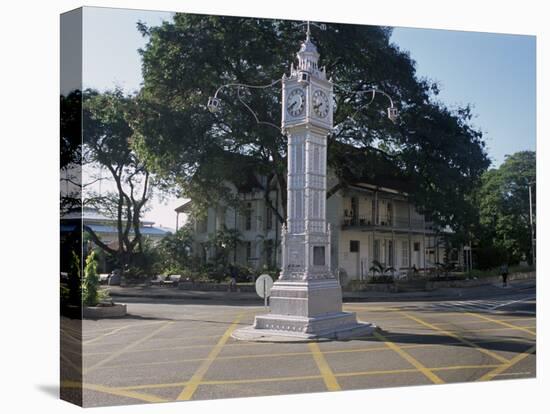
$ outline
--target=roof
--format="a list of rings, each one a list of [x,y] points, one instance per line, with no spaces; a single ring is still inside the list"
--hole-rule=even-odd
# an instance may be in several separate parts
[[[328,154],[329,159],[328,164],[332,166],[338,165],[333,170],[340,180],[349,185],[362,185],[367,184],[377,187],[394,190],[404,193],[414,193],[414,183],[389,157],[373,149],[358,148],[350,145],[337,142],[331,142]]]
[[[93,224],[86,224],[94,232],[99,234],[104,233],[102,234],[111,233],[118,233],[117,227],[111,226]],[[155,227],[140,227],[140,231],[143,235],[158,236],[163,236],[171,232],[167,230],[162,229]],[[133,233],[132,229],[129,233]]]
[[[94,224],[86,224],[94,233],[99,234],[117,234],[118,232],[117,228],[113,226]],[[172,232],[167,229],[163,229],[156,227],[141,227],[140,231],[142,235],[151,236],[164,236]],[[76,229],[77,225],[75,224],[62,224],[60,227],[60,233],[68,233],[72,232]],[[129,232],[133,235],[133,229]]]
[[[179,213],[185,213],[189,212],[189,210],[192,204],[190,199],[186,201],[181,205],[175,208],[174,210]]]

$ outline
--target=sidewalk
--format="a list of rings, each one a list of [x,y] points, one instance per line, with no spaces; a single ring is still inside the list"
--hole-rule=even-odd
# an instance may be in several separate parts
[[[408,292],[401,292],[397,293],[364,291],[356,292],[343,292],[343,302],[383,301],[424,300],[434,300],[455,299],[465,296],[473,298],[486,296],[507,295],[536,286],[536,280],[523,281],[511,282],[509,288],[504,288],[500,285],[491,285],[463,288],[444,288],[432,291]],[[161,287],[153,286],[147,287],[139,286],[131,287],[109,286],[110,295],[114,298],[141,298],[181,300],[240,301],[263,303],[262,299],[252,292],[199,291],[183,290],[171,287]]]

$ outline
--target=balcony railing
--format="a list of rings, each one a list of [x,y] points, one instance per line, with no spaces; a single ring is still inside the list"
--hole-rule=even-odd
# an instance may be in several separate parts
[[[342,220],[342,227],[370,227],[394,229],[398,229],[431,230],[433,227],[432,223],[419,219],[412,219],[410,220],[406,217],[384,218],[380,218],[376,224],[373,221],[372,215],[359,215],[355,216],[344,216]]]

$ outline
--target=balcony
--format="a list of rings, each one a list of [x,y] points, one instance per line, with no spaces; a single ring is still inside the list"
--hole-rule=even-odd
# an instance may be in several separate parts
[[[358,215],[344,216],[341,221],[341,226],[343,230],[348,229],[358,229],[384,231],[406,232],[410,231],[417,232],[433,232],[434,228],[433,223],[424,221],[423,219],[411,219],[409,223],[408,217],[380,218],[377,224],[374,224],[372,215],[362,215]]]

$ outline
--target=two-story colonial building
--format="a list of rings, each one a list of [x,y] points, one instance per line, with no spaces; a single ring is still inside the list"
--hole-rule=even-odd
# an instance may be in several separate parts
[[[447,249],[445,239],[450,232],[439,228],[425,218],[410,201],[407,184],[382,174],[346,180],[346,185],[332,192],[326,203],[326,217],[331,226],[331,267],[336,274],[340,274],[343,282],[355,279],[363,280],[372,274],[373,263],[377,262],[392,275],[399,277],[411,272],[424,272],[445,261],[453,261],[460,265],[462,260],[456,249]],[[240,232],[241,240],[230,259],[236,263],[249,266],[257,269],[279,267],[281,255],[280,244],[281,224],[273,210],[274,205],[282,212],[281,195],[274,183],[267,183],[267,179],[250,171],[246,188],[239,187],[229,182],[227,184],[242,202],[243,207],[239,210],[222,204],[210,206],[204,218],[199,220],[191,218],[195,233],[194,253],[207,260],[215,254],[208,246],[208,240],[221,228],[236,229]],[[336,177],[329,167],[328,188],[336,188],[342,177]],[[193,201],[191,200],[176,209],[176,213],[190,213]],[[269,184],[270,190],[266,201],[265,187]]]

